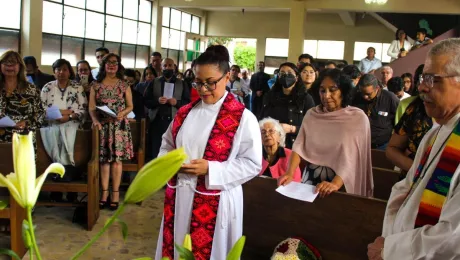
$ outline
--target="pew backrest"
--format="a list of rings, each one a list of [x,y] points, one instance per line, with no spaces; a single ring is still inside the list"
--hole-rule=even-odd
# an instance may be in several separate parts
[[[270,259],[277,244],[287,238],[295,236],[303,238],[319,250],[324,260],[354,260],[367,259],[367,245],[377,237],[381,235],[386,202],[381,200],[337,192],[323,199],[318,197],[313,203],[304,202],[286,197],[275,191],[277,187],[277,180],[257,177],[243,185],[244,199],[244,208],[243,233],[247,238],[242,259]]]
[[[391,170],[380,168],[373,167],[374,192],[374,197],[378,199],[384,200],[388,200],[390,196],[392,189],[392,188],[399,180],[400,179],[401,173]]]
[[[395,167],[393,163],[386,157],[385,151],[378,150],[374,149],[371,150],[372,162],[372,167],[375,167],[380,168],[393,170]]]

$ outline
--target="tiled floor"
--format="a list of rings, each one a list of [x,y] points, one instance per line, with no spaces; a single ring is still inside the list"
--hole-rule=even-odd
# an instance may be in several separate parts
[[[120,227],[118,223],[114,224],[80,259],[85,260],[129,260],[146,256],[154,258],[154,254],[156,247],[156,243],[160,225],[163,208],[164,191],[162,190],[143,203],[143,206],[128,206],[125,210],[121,217],[128,225],[128,237],[125,243],[123,240]],[[103,210],[97,224],[91,232],[87,231],[81,226],[71,222],[73,215],[74,209],[70,208],[54,207],[49,208],[43,207],[39,207],[35,210],[33,223],[37,225],[36,234],[43,260],[64,260],[69,259],[100,230],[108,218],[111,216],[112,212],[108,210]],[[29,260],[28,255],[24,259]],[[0,239],[0,244],[1,242],[5,239]]]

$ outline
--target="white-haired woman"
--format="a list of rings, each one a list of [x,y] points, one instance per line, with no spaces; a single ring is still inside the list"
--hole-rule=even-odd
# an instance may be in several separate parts
[[[285,148],[285,142],[286,134],[278,120],[268,117],[259,121],[259,124],[262,136],[263,152],[263,157],[262,168],[259,174],[276,179],[285,174],[288,168],[289,158],[292,151],[289,149]],[[294,174],[293,180],[299,182],[301,181],[301,170],[297,167]]]

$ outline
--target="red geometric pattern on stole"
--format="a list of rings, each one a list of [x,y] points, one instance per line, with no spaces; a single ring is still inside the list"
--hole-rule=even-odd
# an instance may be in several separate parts
[[[203,158],[209,161],[215,161],[222,162],[226,161],[229,157],[233,140],[240,123],[245,107],[230,94],[228,94],[223,103],[209,137]],[[190,231],[192,242],[192,250],[196,260],[206,260],[210,259],[213,239],[216,223],[217,213],[220,200],[220,196],[212,196],[195,193],[193,203]],[[175,189],[167,187],[165,195],[163,233],[163,243],[162,252],[163,256],[174,260],[174,223],[175,201],[176,196]],[[201,99],[198,100],[183,107],[177,112],[173,122],[172,131],[172,135],[174,142],[181,127],[187,116],[192,109]],[[200,192],[209,193],[218,193],[218,190],[210,190],[206,189],[205,180],[205,176],[198,176],[196,190]],[[174,176],[169,182],[170,186],[175,186],[177,182],[177,176]]]

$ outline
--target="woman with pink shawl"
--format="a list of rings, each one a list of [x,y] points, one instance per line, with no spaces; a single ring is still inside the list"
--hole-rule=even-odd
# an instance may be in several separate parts
[[[361,109],[349,106],[354,91],[351,80],[336,69],[329,69],[322,72],[313,91],[318,91],[321,99],[321,104],[309,110],[303,120],[299,134],[293,146],[287,172],[279,180],[280,185],[286,185],[293,180],[295,170],[303,159],[307,162],[302,180],[302,182],[317,186],[315,192],[319,192],[321,197],[328,195],[335,191],[345,191],[349,193],[369,197],[373,197],[373,183],[371,159],[371,145],[370,124],[368,118]]]

